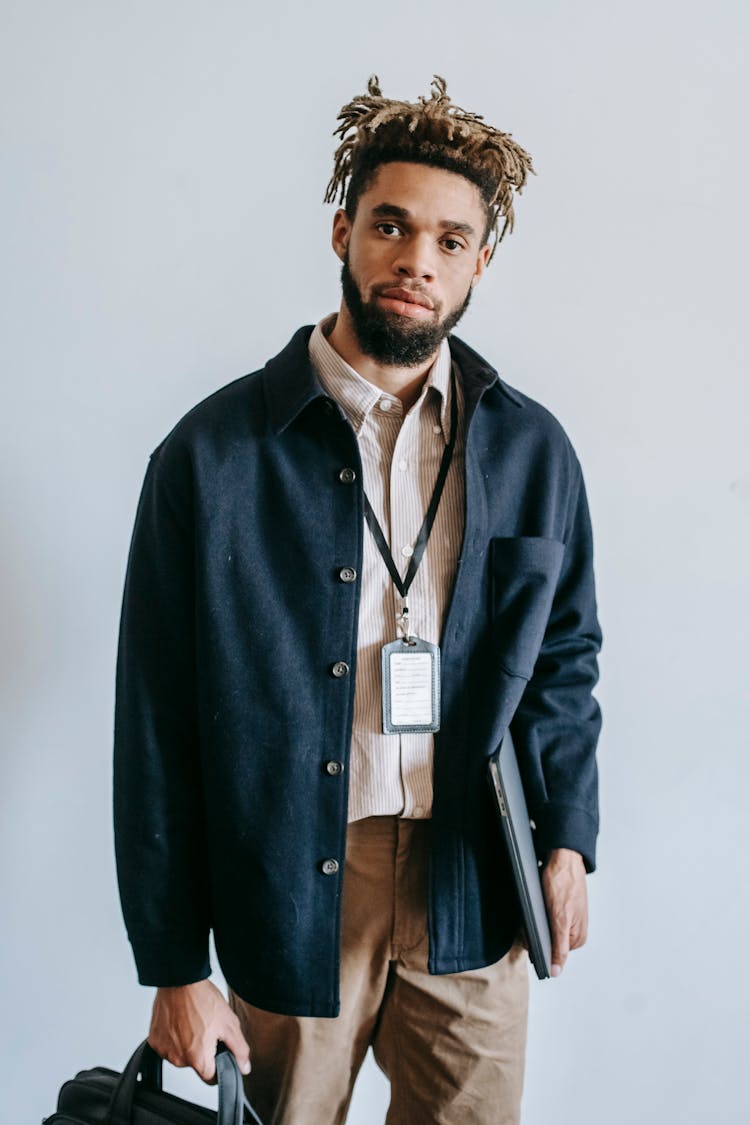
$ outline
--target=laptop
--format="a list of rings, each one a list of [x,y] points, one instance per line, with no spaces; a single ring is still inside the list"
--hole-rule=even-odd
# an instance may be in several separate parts
[[[488,777],[497,808],[523,916],[530,958],[539,979],[551,977],[551,937],[532,831],[512,735],[507,731],[499,748],[488,761]]]

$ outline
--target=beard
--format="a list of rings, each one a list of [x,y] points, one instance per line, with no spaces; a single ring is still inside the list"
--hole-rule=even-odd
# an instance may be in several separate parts
[[[470,286],[463,302],[450,311],[442,320],[439,316],[440,306],[435,309],[437,317],[434,321],[423,323],[384,309],[371,300],[366,302],[352,274],[347,253],[344,258],[341,275],[343,297],[350,315],[359,346],[363,353],[385,366],[414,367],[423,363],[433,355],[461,318],[469,305],[472,291]],[[382,288],[393,288],[393,283]]]

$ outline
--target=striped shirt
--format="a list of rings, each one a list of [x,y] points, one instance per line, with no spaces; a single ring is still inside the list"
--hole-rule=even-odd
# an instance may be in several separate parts
[[[416,403],[405,414],[401,400],[365,380],[335,351],[326,337],[336,320],[332,316],[317,324],[309,343],[310,358],[325,390],[341,406],[357,437],[362,464],[364,488],[403,579],[435,485],[444,449],[450,437],[451,353],[444,340]],[[394,585],[370,531],[365,524],[349,786],[348,822],[376,815],[396,815],[417,819],[431,816],[432,796],[433,735],[429,734],[383,734],[382,725],[381,647],[400,636],[398,625],[404,601]],[[464,448],[463,401],[456,369],[458,428],[455,450],[428,544],[408,594],[410,633],[438,644],[459,557],[464,523]]]

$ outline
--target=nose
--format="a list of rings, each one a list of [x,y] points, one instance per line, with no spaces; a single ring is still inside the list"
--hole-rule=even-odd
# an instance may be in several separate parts
[[[421,279],[425,281],[433,281],[436,275],[436,267],[434,259],[434,247],[431,239],[427,236],[416,236],[403,239],[399,245],[399,251],[393,262],[394,273],[403,278]]]

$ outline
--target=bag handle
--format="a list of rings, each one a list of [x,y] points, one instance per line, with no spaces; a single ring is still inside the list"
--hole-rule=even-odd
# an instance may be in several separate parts
[[[137,1088],[156,1092],[161,1090],[162,1070],[162,1060],[145,1039],[134,1052],[126,1066],[114,1091],[106,1120],[106,1125],[132,1125],[133,1104]],[[247,1110],[254,1125],[262,1125],[260,1119],[244,1096],[241,1073],[233,1053],[221,1042],[217,1047],[216,1068],[218,1091],[217,1125],[243,1125],[243,1108]],[[140,1075],[143,1082],[137,1082]]]

